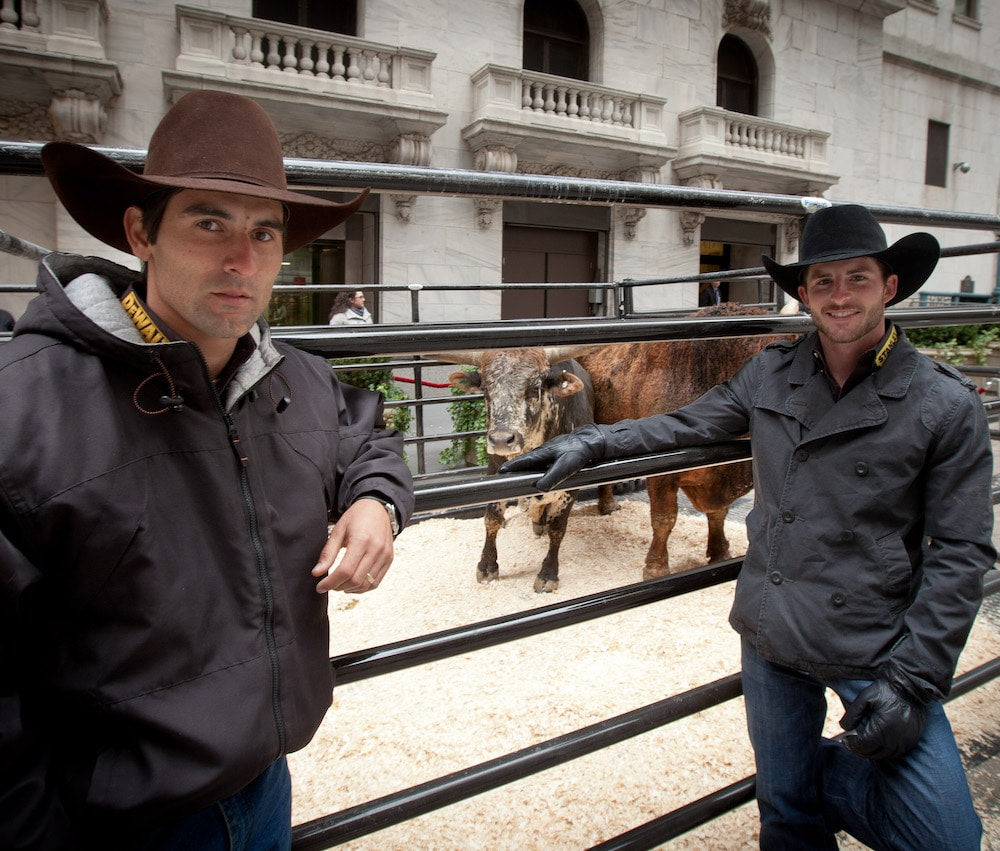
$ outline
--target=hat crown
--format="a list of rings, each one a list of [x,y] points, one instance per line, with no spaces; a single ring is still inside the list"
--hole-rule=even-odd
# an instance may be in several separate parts
[[[869,210],[861,205],[841,205],[822,209],[809,217],[803,230],[800,249],[799,264],[814,263],[832,259],[856,257],[878,254],[886,250],[887,244],[885,233]]]
[[[282,190],[287,188],[282,151],[276,130],[269,116],[256,102],[239,96],[217,91],[195,91],[183,96],[163,118],[150,140],[143,175],[151,177],[163,177],[230,180]]]

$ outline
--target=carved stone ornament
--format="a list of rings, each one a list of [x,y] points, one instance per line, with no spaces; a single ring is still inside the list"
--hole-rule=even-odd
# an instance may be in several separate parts
[[[518,160],[516,152],[507,146],[499,145],[486,145],[475,151],[473,158],[474,168],[481,171],[516,173],[518,166]]]
[[[623,224],[624,232],[624,236],[627,241],[631,241],[635,239],[637,235],[637,227],[638,223],[646,214],[647,210],[643,207],[628,206],[621,209],[619,214]]]
[[[389,146],[369,141],[334,139],[309,132],[280,134],[282,149],[286,156],[309,159],[342,160],[360,162],[375,162],[382,163],[389,160]]]
[[[785,249],[787,255],[793,256],[797,256],[800,236],[801,232],[801,222],[797,219],[793,219],[785,222],[784,227]]]
[[[753,31],[759,32],[767,38],[771,40],[770,4],[762,0],[725,0],[722,19],[723,28],[728,29],[738,27]]]
[[[477,226],[482,230],[487,230],[491,228],[493,222],[494,214],[501,208],[502,202],[500,199],[490,198],[476,198],[475,201],[477,221]]]
[[[417,133],[406,133],[399,136],[392,142],[390,155],[392,162],[403,165],[426,167],[431,163],[431,145],[429,137],[425,134]]]
[[[694,244],[695,234],[706,219],[704,214],[687,211],[680,212],[680,222],[682,230],[683,240],[683,245],[690,246]]]
[[[55,138],[48,105],[44,103],[2,99],[0,103],[0,137],[13,140],[31,140]]]
[[[96,97],[74,89],[55,91],[49,107],[49,114],[57,139],[82,143],[97,143],[102,136],[106,122],[107,113],[104,104]]]
[[[409,222],[411,219],[411,211],[416,198],[416,195],[392,195],[390,196],[394,203],[396,208],[396,217],[403,222]]]

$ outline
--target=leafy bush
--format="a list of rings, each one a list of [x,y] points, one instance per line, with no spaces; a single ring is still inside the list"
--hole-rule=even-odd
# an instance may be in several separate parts
[[[964,356],[958,353],[958,348],[971,349],[975,358],[980,365],[985,363],[988,352],[992,345],[1000,341],[1000,325],[964,325],[962,326],[941,326],[925,328],[912,328],[906,330],[906,336],[913,345],[922,348],[932,348],[936,350],[940,359],[953,363],[961,363],[965,360]]]
[[[394,380],[391,369],[360,369],[354,370],[337,370],[336,374],[339,380],[350,385],[375,391],[381,393],[386,400],[398,400],[407,399],[406,395]],[[387,425],[404,433],[408,430],[411,419],[411,408],[406,406],[386,408],[384,414]],[[363,365],[384,363],[390,359],[386,357],[329,359],[329,363],[336,366],[347,365]]]
[[[442,464],[448,468],[464,466],[474,454],[476,465],[485,466],[488,461],[484,434],[477,437],[467,437],[453,439],[450,447],[442,450],[439,457]],[[452,420],[454,432],[482,431],[486,430],[486,412],[484,399],[456,400],[448,405],[448,410]],[[466,395],[453,386],[450,393],[455,396]],[[465,367],[466,371],[474,371],[474,367]]]

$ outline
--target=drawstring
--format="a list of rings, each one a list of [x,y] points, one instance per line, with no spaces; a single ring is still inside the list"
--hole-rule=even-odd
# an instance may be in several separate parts
[[[291,405],[291,389],[289,383],[280,372],[276,370],[269,375],[268,386],[269,396],[276,409],[277,413],[282,413]],[[273,391],[273,384],[276,376],[284,386],[286,393],[280,399],[276,400]]]
[[[151,357],[159,367],[160,371],[145,378],[135,389],[133,393],[133,403],[137,410],[144,414],[151,415],[158,415],[170,411],[179,412],[183,410],[185,401],[183,397],[178,393],[172,377],[160,357],[152,352]],[[165,379],[169,390],[169,395],[161,395],[158,400],[163,407],[158,410],[148,410],[139,401],[139,394],[148,383],[161,376]]]

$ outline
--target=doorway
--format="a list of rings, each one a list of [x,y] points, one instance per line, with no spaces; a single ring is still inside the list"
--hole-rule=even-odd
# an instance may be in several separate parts
[[[594,281],[598,263],[598,236],[597,232],[509,225],[505,225],[503,236],[503,266],[502,283],[589,283]],[[501,319],[516,319],[562,317],[587,317],[593,315],[588,288],[570,289],[531,288],[502,292]]]

